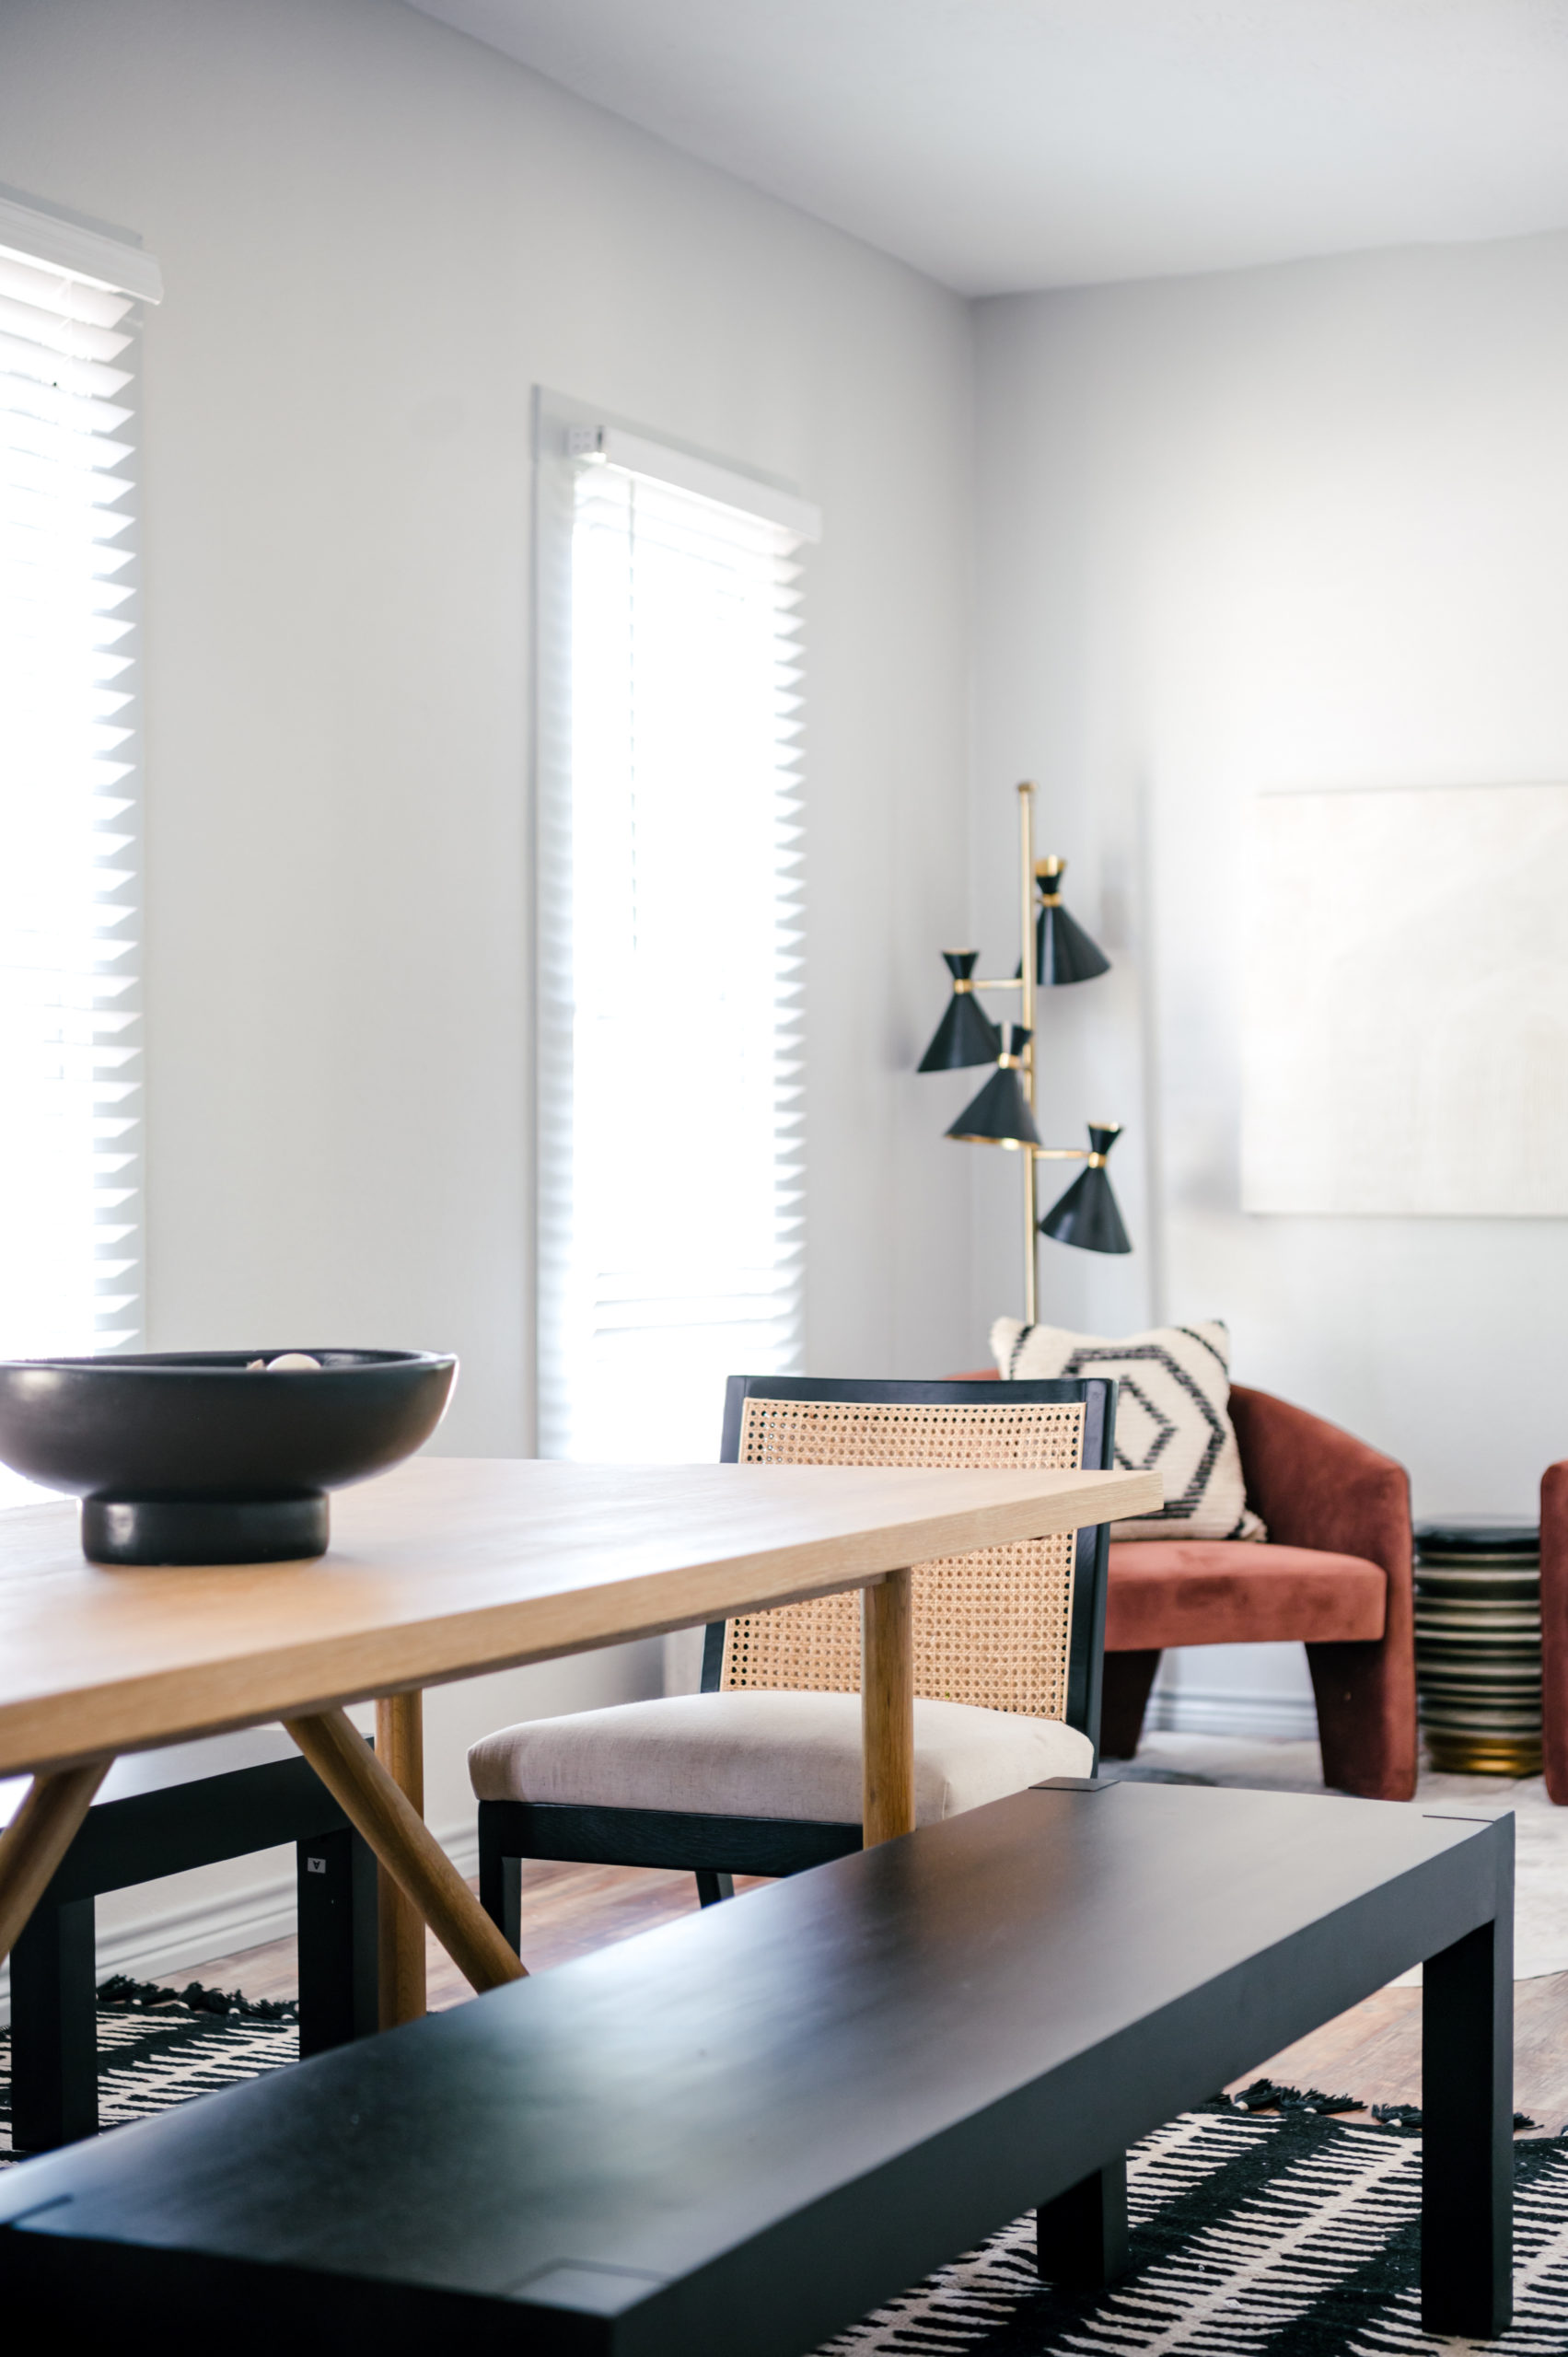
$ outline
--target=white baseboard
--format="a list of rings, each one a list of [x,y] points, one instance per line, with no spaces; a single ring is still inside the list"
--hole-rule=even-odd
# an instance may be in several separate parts
[[[1317,1718],[1313,1698],[1270,1692],[1202,1691],[1184,1688],[1163,1693],[1156,1689],[1151,1697],[1144,1723],[1150,1731],[1236,1736],[1264,1739],[1307,1740],[1317,1735]]]
[[[155,1982],[214,1958],[295,1933],[295,1877],[293,1873],[262,1876],[217,1900],[201,1900],[147,1915],[109,1933],[100,1932],[97,1944],[97,1976],[99,1981],[116,1972]],[[478,1873],[477,1829],[471,1817],[454,1828],[435,1829],[446,1852],[465,1877]],[[0,1967],[0,2027],[10,2025],[10,1990],[8,1967]]]

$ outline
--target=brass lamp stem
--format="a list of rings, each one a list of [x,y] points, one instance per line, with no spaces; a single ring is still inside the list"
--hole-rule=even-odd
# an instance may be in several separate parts
[[[1029,1036],[1024,1051],[1022,1083],[1031,1111],[1035,1109],[1035,1002],[1033,783],[1021,781],[1017,788],[1020,819],[1021,1021]],[[1037,1190],[1035,1155],[1024,1154],[1025,1324],[1031,1326],[1037,1322],[1038,1304]]]

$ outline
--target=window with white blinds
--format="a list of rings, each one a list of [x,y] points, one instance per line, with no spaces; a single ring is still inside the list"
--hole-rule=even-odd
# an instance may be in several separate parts
[[[0,198],[0,1356],[108,1350],[134,1340],[139,1324],[140,1199],[139,1037],[135,925],[137,818],[135,378],[141,298],[158,298],[157,268],[135,248]]]
[[[731,1372],[786,1372],[799,1364],[803,1281],[802,912],[800,546],[817,528],[806,504],[621,435],[576,432],[540,472],[543,629],[540,768],[540,1449],[547,1455],[592,1459],[703,1460],[717,1455],[725,1380]]]

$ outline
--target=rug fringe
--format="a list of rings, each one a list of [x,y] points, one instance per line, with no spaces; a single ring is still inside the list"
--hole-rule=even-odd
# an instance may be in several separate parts
[[[1214,2099],[1221,2107],[1253,2113],[1273,2108],[1283,2114],[1306,2114],[1326,2116],[1365,2108],[1361,2099],[1348,2095],[1330,2096],[1317,2088],[1304,2090],[1260,2077],[1235,2097],[1224,2096]]]
[[[1344,2095],[1330,2096],[1318,2089],[1303,2090],[1260,2076],[1234,2097],[1223,2093],[1210,2099],[1204,2108],[1256,2114],[1272,2110],[1284,2116],[1303,2114],[1327,2116],[1367,2109],[1371,2119],[1401,2134],[1417,2135],[1422,2131],[1423,2107],[1408,2103],[1365,2106],[1362,2099]],[[1516,2111],[1511,2121],[1516,2131],[1538,2129],[1540,2124],[1523,2112]]]
[[[277,2024],[298,2020],[297,2000],[250,2000],[239,1991],[226,1992],[192,1980],[182,1991],[134,1980],[123,1974],[114,1974],[99,1986],[96,1993],[99,2005],[147,2013],[178,2005],[193,2014],[207,2014]]]

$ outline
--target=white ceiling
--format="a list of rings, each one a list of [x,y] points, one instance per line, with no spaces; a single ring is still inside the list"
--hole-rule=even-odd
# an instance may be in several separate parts
[[[1568,0],[413,0],[415,5],[688,151],[973,295],[1237,266],[1359,248],[1515,235],[1568,225]]]

